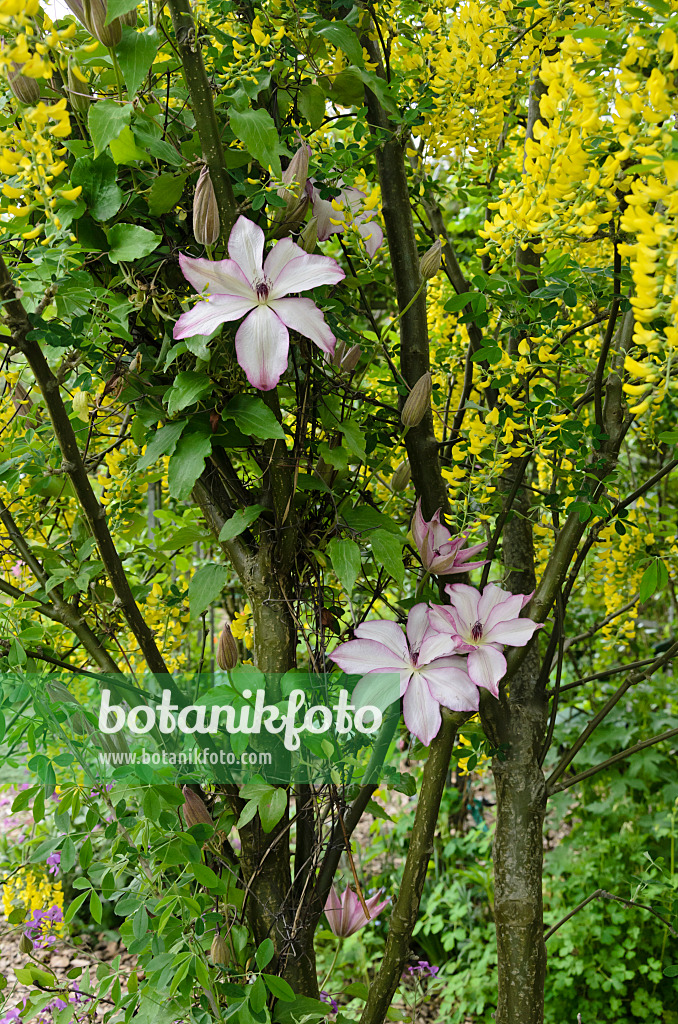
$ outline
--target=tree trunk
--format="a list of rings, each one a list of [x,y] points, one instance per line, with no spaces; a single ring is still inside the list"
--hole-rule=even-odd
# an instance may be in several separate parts
[[[539,683],[540,665],[537,634],[518,670],[502,684],[500,701],[483,700],[483,725],[494,744],[504,744],[504,759],[495,758],[493,766],[497,797],[497,816],[494,846],[495,910],[499,979],[496,1024],[542,1024],[546,959],[543,930],[542,878],[543,856],[542,830],[546,804],[545,778],[539,763],[547,723],[547,700]],[[506,525],[503,538],[504,564],[509,567],[508,588],[513,593],[529,594],[535,586],[532,527],[527,515],[527,501],[521,501]]]

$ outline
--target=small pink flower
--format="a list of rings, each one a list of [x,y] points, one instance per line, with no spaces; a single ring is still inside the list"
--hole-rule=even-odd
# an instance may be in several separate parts
[[[470,562],[467,560],[486,546],[485,542],[464,549],[463,545],[468,537],[467,533],[453,540],[450,532],[440,521],[440,508],[429,522],[424,519],[421,510],[421,501],[418,501],[412,525],[412,533],[426,571],[438,575],[449,575],[465,572],[485,565],[488,561]]]
[[[331,931],[337,936],[343,938],[350,936],[375,919],[388,903],[388,899],[380,901],[381,890],[374,896],[366,900],[365,904],[369,916],[365,916],[365,911],[359,897],[348,887],[340,898],[334,886],[332,885],[324,910]]]
[[[10,570],[12,575],[18,579],[21,575],[22,569],[26,563],[20,560],[15,563]]]
[[[241,215],[230,233],[228,248],[230,259],[213,261],[180,255],[179,260],[183,275],[199,293],[209,289],[209,295],[177,320],[173,333],[175,339],[210,334],[223,323],[244,319],[235,336],[236,356],[250,383],[257,389],[267,391],[274,388],[287,367],[289,344],[289,328],[308,338],[329,356],[333,355],[336,340],[324,319],[323,313],[310,298],[288,297],[292,293],[309,290],[324,284],[336,284],[344,278],[344,272],[334,260],[328,257],[308,254],[287,237],[275,244],[264,261],[264,231],[257,225]]]

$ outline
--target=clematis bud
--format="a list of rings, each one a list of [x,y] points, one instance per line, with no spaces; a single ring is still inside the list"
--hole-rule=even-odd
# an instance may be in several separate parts
[[[391,485],[393,491],[398,492],[403,491],[408,485],[411,479],[411,468],[409,460],[405,460],[397,467],[392,476]]]
[[[420,272],[424,281],[432,279],[438,272],[441,266],[442,252],[442,244],[439,238],[422,257],[420,261]]]
[[[313,217],[307,224],[301,233],[299,239],[299,245],[306,253],[312,253],[316,248],[318,237],[317,222],[317,218]]]
[[[220,220],[215,193],[207,167],[203,167],[200,173],[196,187],[193,208],[193,231],[196,241],[203,245],[213,245],[219,236],[220,228]]]
[[[349,373],[353,371],[357,365],[362,355],[362,349],[360,345],[356,344],[349,349],[341,359],[340,366],[341,370]]]
[[[203,801],[188,785],[184,785],[182,791],[184,798],[183,811],[184,817],[187,827],[191,827],[198,824],[204,824],[213,826],[214,822],[206,806]]]
[[[222,935],[217,930],[214,937],[211,945],[210,954],[212,960],[215,964],[219,964],[223,966],[228,966],[229,958],[227,945]]]
[[[21,71],[22,65],[12,61],[12,65],[7,70],[8,83],[11,91],[18,101],[26,105],[36,105],[40,99],[40,88],[36,80],[25,75]]]
[[[345,342],[342,340],[338,340],[335,346],[334,353],[331,359],[331,365],[339,368],[342,360],[345,354]]]
[[[278,189],[278,195],[285,200],[287,213],[298,204],[301,197],[307,198],[305,194],[305,188],[308,175],[309,160],[311,155],[311,147],[304,143],[296,152],[282,176],[283,186]]]
[[[238,662],[238,650],[236,642],[229,625],[225,624],[222,631],[216,653],[216,661],[221,670],[228,671],[234,668]]]
[[[107,0],[66,0],[68,7],[95,38],[105,46],[109,48],[117,46],[122,37],[122,23],[120,18],[114,18],[109,25],[105,25],[107,14]]]
[[[34,949],[34,944],[30,938],[26,934],[22,934],[22,935],[19,941],[19,951],[24,954],[28,954]]]
[[[137,27],[138,20],[136,7],[132,9],[119,17],[123,25],[126,25],[133,28]]]
[[[430,400],[432,392],[432,378],[429,371],[419,378],[412,389],[403,407],[401,414],[401,422],[406,427],[416,427],[421,421],[430,407]]]
[[[86,115],[91,103],[91,91],[88,83],[83,80],[82,76],[78,75],[76,70],[73,65],[69,63],[67,74],[67,91],[71,105],[76,112],[81,114]]]

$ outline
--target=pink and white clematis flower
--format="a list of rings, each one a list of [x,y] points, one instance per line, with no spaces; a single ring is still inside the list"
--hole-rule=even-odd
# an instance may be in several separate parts
[[[506,660],[501,650],[504,645],[525,646],[541,626],[529,619],[518,616],[533,595],[513,595],[494,584],[487,585],[481,594],[476,588],[462,584],[449,584],[444,588],[450,599],[450,606],[432,606],[428,615],[431,628],[459,643],[461,651],[468,652],[467,665],[468,674],[475,684],[486,688],[498,697],[498,685],[506,670]]]
[[[467,560],[486,546],[485,542],[464,549],[463,545],[468,538],[468,534],[464,534],[453,540],[451,533],[440,521],[440,508],[429,522],[424,519],[421,509],[421,500],[418,500],[412,524],[412,533],[426,571],[438,575],[449,575],[463,572],[486,565],[486,561],[470,562]]]
[[[363,211],[365,192],[352,187],[341,187],[340,195],[333,200],[323,200],[311,180],[306,187],[311,199],[313,215],[317,220],[317,236],[319,241],[326,241],[332,234],[343,233],[348,223],[353,223],[362,237],[369,256],[373,258],[383,241],[383,230],[376,221],[371,219],[372,210]]]
[[[365,916],[365,911],[357,894],[348,887],[340,898],[334,886],[332,886],[324,909],[330,929],[337,936],[343,938],[350,936],[375,919],[388,903],[388,899],[380,901],[381,889],[376,895],[364,901],[368,911],[369,917]]]
[[[308,338],[329,356],[333,355],[336,339],[324,319],[323,313],[310,298],[289,297],[290,293],[308,290],[324,284],[336,284],[344,278],[344,272],[334,259],[308,254],[288,238],[277,241],[263,262],[264,233],[259,226],[241,215],[232,229],[228,244],[230,259],[213,261],[180,255],[180,266],[185,277],[198,292],[209,291],[207,297],[179,317],[174,327],[174,339],[211,334],[220,324],[246,317],[236,333],[235,342],[237,359],[251,385],[263,391],[274,389],[287,366],[289,343],[288,327]]]
[[[346,673],[364,675],[353,690],[352,703],[357,708],[372,704],[382,709],[403,696],[403,716],[408,729],[427,746],[437,734],[441,725],[440,705],[455,711],[478,710],[479,692],[465,670],[465,660],[453,654],[461,646],[457,638],[429,629],[427,604],[413,606],[408,617],[406,638],[399,624],[386,620],[364,622],[355,629],[355,639],[339,646],[328,656]]]

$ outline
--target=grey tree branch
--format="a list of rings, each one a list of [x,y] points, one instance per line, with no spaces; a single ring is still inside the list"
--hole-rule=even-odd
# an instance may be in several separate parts
[[[602,762],[576,775],[566,779],[549,790],[550,794],[569,788],[626,758],[637,752],[655,744],[672,738],[678,734],[678,728],[673,728],[663,733],[640,742],[619,752]]]
[[[635,907],[646,910],[661,921],[674,936],[678,936],[678,934],[667,920],[659,914],[651,907],[633,900],[628,900],[608,892],[602,889],[597,889],[544,934],[544,940],[546,941],[561,927],[592,901],[598,898],[618,902],[628,907]]]

